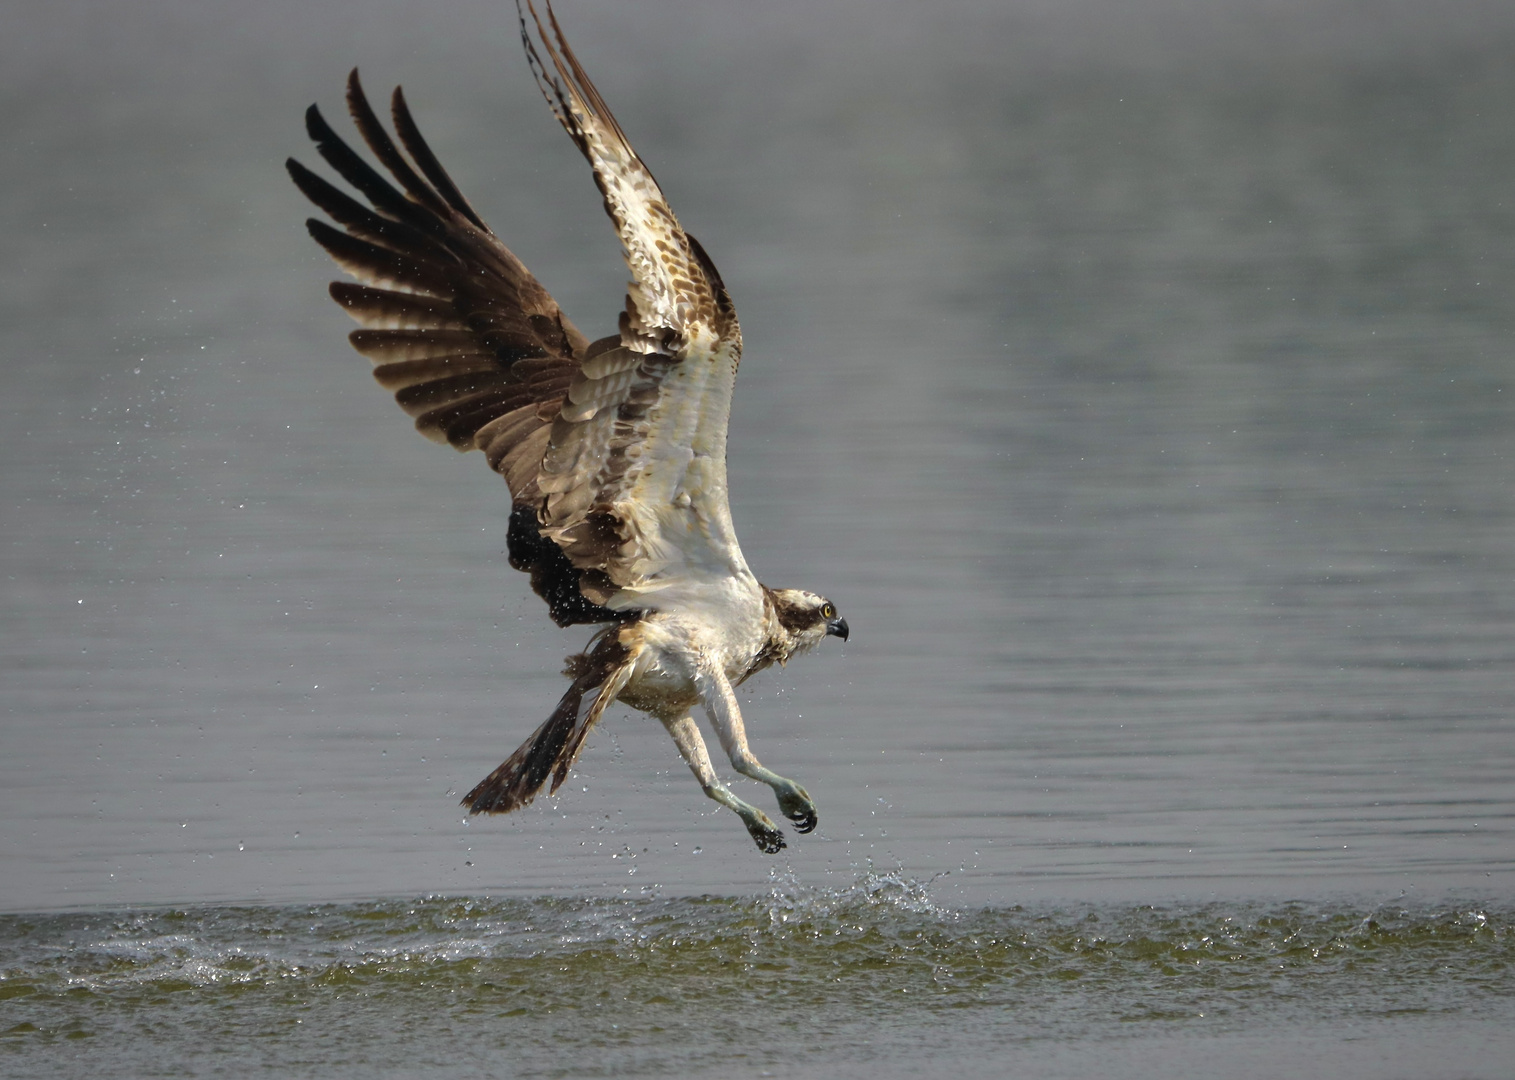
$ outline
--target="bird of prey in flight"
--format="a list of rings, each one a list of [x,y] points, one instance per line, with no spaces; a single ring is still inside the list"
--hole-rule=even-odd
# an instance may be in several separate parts
[[[548,719],[462,801],[472,813],[504,813],[529,803],[549,778],[558,790],[607,705],[618,700],[661,721],[708,796],[739,814],[761,851],[783,849],[784,836],[767,814],[737,797],[717,776],[691,710],[702,706],[736,772],[771,786],[781,811],[801,834],[817,826],[816,807],[804,787],[765,768],[750,751],[735,688],[757,672],[814,648],[828,635],[848,639],[848,625],[827,598],[801,589],[773,589],[759,582],[742,555],[728,505],[726,447],[730,401],[743,343],[734,306],[709,255],[682,227],[565,39],[548,2],[545,20],[528,0],[520,26],[530,67],[552,111],[590,164],[631,274],[617,333],[590,342],[472,208],[424,141],[398,87],[391,108],[397,144],[372,110],[354,69],[347,83],[347,104],[355,126],[388,179],[346,144],[311,105],[305,125],[322,159],[370,203],[367,207],[292,159],[286,165],[297,187],[342,228],[311,218],[309,233],[356,282],[334,282],[329,294],[362,326],[349,339],[422,433],[461,451],[478,450],[507,483],[513,501],[507,538],[510,564],[526,573],[557,625],[604,624],[564,670],[572,684]]]

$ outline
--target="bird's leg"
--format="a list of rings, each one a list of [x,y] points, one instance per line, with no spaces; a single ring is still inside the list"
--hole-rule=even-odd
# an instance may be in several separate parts
[[[703,680],[704,700],[707,714],[734,769],[744,775],[767,784],[774,790],[782,813],[791,821],[798,833],[810,833],[817,825],[816,805],[805,790],[794,782],[763,767],[749,749],[742,718],[734,690],[723,671],[716,670],[707,673]]]
[[[693,772],[707,796],[738,813],[759,848],[766,853],[775,854],[785,846],[783,835],[766,814],[735,796],[718,778],[713,768],[703,739],[692,717],[687,713],[678,720],[663,722],[676,744],[681,755]]]

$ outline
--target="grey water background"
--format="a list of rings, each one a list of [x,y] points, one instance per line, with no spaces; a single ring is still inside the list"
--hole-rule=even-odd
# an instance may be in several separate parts
[[[503,555],[507,493],[485,466],[420,439],[342,339],[352,324],[323,294],[335,270],[300,228],[310,209],[282,174],[285,155],[316,165],[300,121],[311,100],[339,121],[342,78],[356,62],[375,97],[402,81],[425,134],[475,205],[591,337],[612,327],[625,273],[585,166],[535,94],[506,4],[19,3],[0,14],[0,515],[0,912],[0,955],[17,1033],[9,1073],[91,1063],[88,1034],[139,1032],[126,1072],[190,1049],[139,1035],[165,1017],[228,1047],[292,1025],[298,996],[349,985],[379,1011],[346,1029],[383,1046],[390,1008],[442,1008],[415,986],[479,987],[476,967],[588,942],[562,966],[662,995],[666,955],[636,928],[650,920],[722,963],[776,964],[812,999],[829,983],[821,942],[854,932],[861,952],[838,959],[853,980],[923,956],[897,941],[949,939],[908,992],[973,977],[1045,990],[929,1019],[986,1074],[1014,1046],[1044,1075],[1079,1074],[1115,1029],[1058,1027],[1045,1001],[1135,1019],[1134,1072],[1205,1075],[1214,1049],[1184,1049],[1196,1008],[1160,1009],[1148,968],[1110,967],[1110,995],[1058,986],[1109,959],[1080,929],[1085,912],[1158,969],[1193,942],[1232,942],[1257,979],[1203,986],[1233,1002],[1228,1075],[1268,1075],[1288,1053],[1345,1075],[1508,1075],[1515,866],[1515,513],[1510,360],[1515,334],[1515,14],[1501,4],[1085,3],[562,4],[568,35],[683,220],[722,268],[747,336],[730,442],[733,509],[749,561],[768,584],[808,586],[838,601],[854,637],[752,683],[745,707],[756,753],[817,797],[822,825],[774,860],[755,853],[736,819],[702,797],[663,732],[637,714],[611,713],[561,796],[506,819],[465,821],[456,800],[547,714],[583,631],[557,631]],[[923,1015],[863,993],[799,1024],[791,1058],[741,1057],[737,1073],[876,1042],[871,1068],[909,1072]],[[641,1015],[642,1037],[615,1054],[548,1025],[523,1071],[657,1071],[671,1037]],[[303,1056],[255,1059],[290,1074],[374,1071],[353,1049],[294,1042]],[[238,1033],[188,1009],[181,986],[218,988],[260,1018]],[[1294,921],[1330,977],[1278,975],[1271,962],[1299,945],[1272,920]],[[983,968],[981,941],[1020,941],[1029,967]],[[783,994],[717,980],[717,1000],[770,1008]],[[777,959],[740,955],[800,910]],[[479,898],[488,918],[388,897]],[[726,1015],[673,994],[665,1008],[717,1026]],[[1380,1023],[1348,1050],[1341,1009]],[[95,995],[94,1020],[59,1019],[79,990]],[[541,976],[578,1016],[600,1005]],[[1465,940],[1435,964],[1424,943]]]

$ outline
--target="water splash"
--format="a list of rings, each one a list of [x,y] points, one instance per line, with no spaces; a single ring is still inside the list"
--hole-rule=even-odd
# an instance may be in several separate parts
[[[775,927],[787,924],[841,920],[862,915],[872,918],[890,913],[929,916],[944,920],[956,918],[957,912],[938,905],[930,894],[931,885],[947,875],[945,871],[922,881],[909,877],[898,863],[892,871],[878,871],[870,860],[866,870],[853,881],[840,888],[803,882],[791,869],[771,871],[766,910],[770,923]]]
[[[802,1049],[854,1038],[856,1060],[933,1045],[961,1047],[1007,1039],[1106,1039],[1139,1030],[1224,1032],[1426,1016],[1515,1021],[1515,910],[1470,904],[1444,911],[1403,906],[1255,905],[951,909],[932,899],[931,886],[895,866],[824,885],[783,871],[760,897],[520,898],[443,897],[318,906],[214,908],[0,918],[0,1072],[27,1075],[16,1063],[34,1061],[41,1076],[60,1042],[98,1039],[126,1057],[110,1064],[119,1072],[196,1055],[204,1045],[226,1046],[281,1075],[298,1074],[297,1060],[365,1061],[380,1070],[398,1051],[490,1060],[508,1043],[512,1074],[551,1073],[563,1059],[588,1074],[609,1045],[635,1057],[651,1075],[698,1073],[711,1052],[738,1055],[749,1065],[783,1069]]]

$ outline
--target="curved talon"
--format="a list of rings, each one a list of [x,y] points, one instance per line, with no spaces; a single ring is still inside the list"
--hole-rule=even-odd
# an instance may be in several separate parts
[[[781,810],[799,833],[805,834],[814,830],[818,822],[816,807],[806,791],[796,785],[790,788],[776,788],[775,790]]]
[[[746,822],[750,834],[761,851],[767,854],[775,854],[785,848],[786,844],[783,833],[764,818],[755,818]]]

